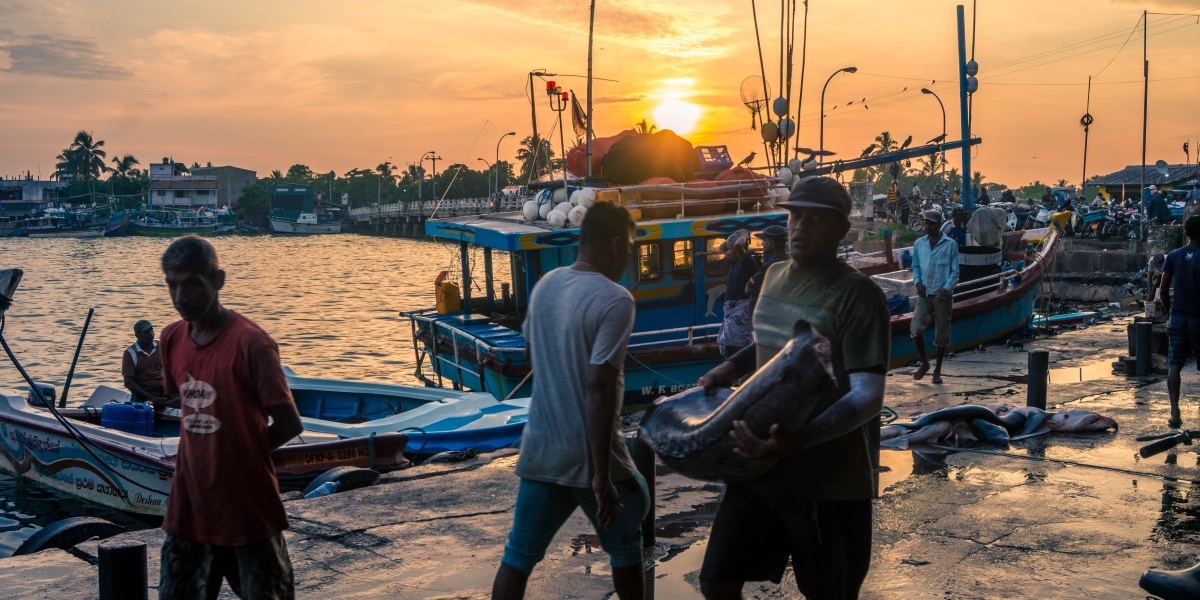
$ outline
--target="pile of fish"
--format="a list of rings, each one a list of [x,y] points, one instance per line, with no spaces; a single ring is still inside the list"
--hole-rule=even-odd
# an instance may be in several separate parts
[[[964,405],[946,408],[926,414],[914,421],[905,423],[894,423],[882,428],[880,433],[881,447],[893,449],[906,449],[917,444],[933,444],[958,447],[967,447],[979,442],[1002,444],[1051,432],[1098,432],[1117,428],[1116,420],[1085,409],[1076,409],[1060,412],[1050,412],[1034,407],[1015,408],[1005,404],[989,404],[985,406],[975,405]]]
[[[641,423],[640,435],[665,463],[685,476],[700,480],[733,483],[747,481],[767,471],[776,460],[750,460],[737,455],[734,451],[736,445],[730,434],[735,420],[744,421],[755,435],[767,439],[771,425],[779,423],[778,437],[795,437],[808,422],[836,400],[837,383],[832,370],[830,342],[803,320],[796,324],[793,337],[781,351],[736,390],[722,389],[709,396],[701,387],[672,396],[657,399],[646,413]]]

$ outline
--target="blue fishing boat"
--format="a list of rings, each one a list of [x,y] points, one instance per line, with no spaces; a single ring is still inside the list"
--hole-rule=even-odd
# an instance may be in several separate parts
[[[362,438],[384,433],[403,432],[409,439],[405,452],[410,456],[425,456],[447,451],[475,450],[485,452],[516,446],[522,434],[528,411],[528,398],[498,402],[491,394],[346,380],[301,377],[285,367],[288,383],[306,431],[335,435],[341,438]]]
[[[636,300],[637,313],[625,364],[625,406],[638,409],[659,396],[682,391],[722,360],[716,340],[723,314],[722,296],[727,285],[729,266],[718,249],[727,236],[739,230],[759,231],[771,225],[786,225],[787,211],[773,208],[774,190],[732,185],[720,196],[688,201],[684,187],[677,187],[669,211],[651,198],[672,196],[660,185],[598,190],[595,197],[624,203],[638,219],[633,258],[621,282]],[[460,304],[456,290],[442,306],[402,312],[411,324],[417,376],[429,386],[486,392],[497,398],[530,394],[530,369],[520,328],[534,283],[551,269],[571,264],[576,258],[578,228],[554,227],[516,212],[429,220],[425,232],[433,238],[459,245],[463,295]],[[968,348],[1027,328],[1046,265],[1052,257],[1058,233],[1034,230],[1016,234],[1026,237],[1012,245],[1011,263],[1020,267],[998,272],[964,282],[956,289],[951,349]],[[917,358],[908,330],[912,313],[893,315],[891,369]],[[500,294],[496,294],[496,259],[507,261],[511,280],[500,282]],[[882,287],[887,280],[912,279],[910,270],[876,275]],[[476,278],[484,279],[482,299],[471,295]],[[888,294],[895,297],[914,295],[901,287]],[[471,253],[482,250],[482,274]],[[1036,250],[1027,256],[1025,250],[1029,242],[1037,242]]]

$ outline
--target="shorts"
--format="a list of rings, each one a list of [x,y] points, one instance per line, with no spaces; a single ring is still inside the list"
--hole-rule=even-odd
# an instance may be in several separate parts
[[[223,578],[240,598],[260,600],[291,600],[295,597],[293,572],[282,532],[264,540],[240,546],[214,546],[167,534],[161,553],[160,581],[158,589],[159,598],[166,600],[214,600],[219,596]]]
[[[773,500],[743,486],[732,486],[727,489],[716,514],[700,574],[701,580],[717,582],[782,581],[789,556],[798,587],[804,598],[849,599],[857,598],[871,564],[871,500],[828,500],[824,502],[794,498]]]
[[[830,501],[816,501],[800,499],[772,499],[744,486],[731,486],[727,490],[716,515],[699,578],[711,582],[781,581],[790,556],[799,591],[807,598],[827,600],[856,598],[870,567],[872,535],[872,507],[870,499]]]
[[[614,568],[636,567],[642,565],[642,546],[641,525],[650,508],[650,499],[646,481],[636,472],[633,478],[615,482],[622,507],[613,526],[605,529],[596,526],[596,513],[597,505],[593,491],[589,488],[576,488],[522,478],[519,485],[512,528],[505,547],[501,563],[529,575],[534,566],[544,558],[545,552],[557,532],[578,506],[582,509],[598,535],[601,546],[610,556],[610,565]]]
[[[917,304],[912,317],[910,329],[913,338],[922,336],[932,323],[935,327],[934,346],[948,346],[950,342],[950,332],[952,305],[952,298],[940,299],[935,296],[922,296],[917,298]]]
[[[1183,367],[1191,360],[1200,358],[1200,318],[1194,318],[1171,316],[1168,324],[1169,346],[1168,365],[1174,367]],[[1197,360],[1197,368],[1200,369],[1200,360]]]

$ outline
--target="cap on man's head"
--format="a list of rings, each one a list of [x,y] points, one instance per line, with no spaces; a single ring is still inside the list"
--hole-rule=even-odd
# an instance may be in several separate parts
[[[852,201],[848,193],[842,185],[834,179],[829,177],[811,177],[800,180],[793,188],[787,200],[783,202],[777,202],[775,206],[789,209],[809,208],[828,209],[835,211],[843,218],[848,217],[852,207]]]
[[[772,225],[759,232],[753,234],[760,239],[767,239],[777,241],[787,241],[788,237],[788,233],[784,227],[779,225]]]
[[[1149,188],[1149,190],[1153,191],[1157,191],[1157,187],[1154,185],[1150,185]]]
[[[944,217],[941,211],[933,209],[923,211],[923,220],[936,223],[943,223]]]
[[[133,327],[135,334],[140,334],[145,331],[154,328],[151,322],[147,320],[140,320],[135,323]]]

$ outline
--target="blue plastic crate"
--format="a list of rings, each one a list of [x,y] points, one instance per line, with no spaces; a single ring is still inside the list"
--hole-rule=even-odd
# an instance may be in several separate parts
[[[696,146],[695,151],[700,161],[701,165],[698,173],[718,173],[732,168],[735,165],[730,156],[727,146],[723,145],[718,145],[714,146]]]

